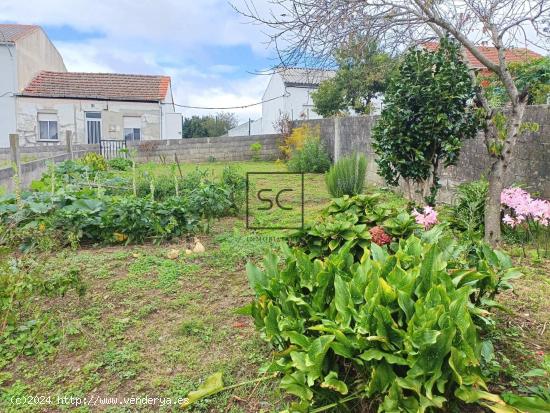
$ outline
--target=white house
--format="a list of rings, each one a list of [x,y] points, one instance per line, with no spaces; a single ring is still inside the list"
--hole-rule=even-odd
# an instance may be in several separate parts
[[[42,70],[66,72],[66,68],[61,56],[42,29],[38,26],[32,25],[0,24],[0,148],[9,146],[8,134],[16,132],[17,128],[16,119],[16,95],[23,90],[28,83]]]
[[[249,129],[249,121],[228,131],[229,136],[247,135],[250,128],[251,134],[268,134],[276,132],[274,124],[285,114],[289,120],[314,119],[321,118],[313,109],[311,93],[317,89],[322,81],[332,78],[336,72],[328,70],[297,68],[288,68],[279,70],[272,74],[270,80],[262,98],[262,117],[252,122]]]
[[[97,143],[101,140],[148,140],[181,138],[182,114],[176,113],[172,94],[170,76],[160,76],[101,73],[83,73],[67,72],[60,54],[39,26],[0,24],[0,148],[9,146],[8,133],[19,133],[21,145],[47,145],[65,143],[65,131],[71,131],[74,143]]]
[[[65,131],[71,131],[75,143],[97,144],[101,140],[140,140],[173,139],[181,138],[181,114],[175,112],[169,76],[159,76],[100,73],[50,72],[42,71],[17,96],[17,128],[21,144],[49,143],[64,142]]]

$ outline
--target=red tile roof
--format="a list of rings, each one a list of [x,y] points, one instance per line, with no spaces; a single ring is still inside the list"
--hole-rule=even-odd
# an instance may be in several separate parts
[[[43,71],[36,76],[22,92],[21,96],[60,98],[72,98],[127,101],[152,101],[157,102],[165,99],[170,83],[170,76],[139,75],[106,73],[53,72]]]
[[[40,27],[36,25],[31,25],[9,24],[0,24],[0,43],[5,42],[14,42],[19,39],[26,36],[31,33],[35,31],[40,29]]]
[[[543,57],[543,56],[531,50],[524,48],[514,48],[505,50],[505,58],[507,63],[524,61],[530,59]],[[498,64],[498,52],[495,47],[477,46],[477,49],[493,63]],[[466,56],[471,67],[479,69],[487,69],[469,50],[466,50]],[[440,45],[436,42],[427,42],[422,44],[427,50],[436,50]]]

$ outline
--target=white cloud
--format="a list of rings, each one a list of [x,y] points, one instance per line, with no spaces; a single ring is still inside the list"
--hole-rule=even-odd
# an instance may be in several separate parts
[[[229,65],[214,65],[207,68],[202,68],[191,66],[161,66],[155,62],[154,56],[146,54],[135,55],[116,48],[109,48],[100,40],[80,44],[64,42],[57,42],[56,44],[64,58],[68,70],[72,71],[95,72],[114,72],[116,68],[120,68],[127,65],[129,69],[136,67],[140,68],[137,72],[142,73],[166,74],[171,76],[173,92],[176,103],[187,105],[207,107],[226,107],[243,106],[260,101],[269,80],[267,76],[256,76],[245,73],[246,77],[228,80],[222,76],[228,73],[234,73],[239,68]],[[250,118],[255,119],[261,117],[261,104],[241,109],[227,109],[226,111],[235,113],[240,121],[244,122]],[[223,111],[219,109],[212,110],[177,108],[186,116],[212,114]],[[130,69],[126,72],[135,72]]]
[[[246,44],[257,48],[260,27],[250,24],[243,24],[246,20],[234,11],[226,0],[165,0],[145,1],[123,0],[96,0],[92,2],[88,0],[3,0],[0,6],[0,14],[3,19],[40,24],[61,25],[69,25],[80,31],[87,32],[99,31],[112,41],[121,43],[141,41],[146,43],[167,45],[175,50],[190,49],[204,45],[229,45]]]
[[[69,71],[82,72],[111,72],[115,70],[107,64],[97,60],[98,54],[97,48],[86,44],[82,44],[63,42],[56,42],[56,46],[62,56],[66,66]]]
[[[193,82],[189,82],[182,78],[175,76],[172,81],[173,91],[174,91],[176,103],[187,105],[210,107],[226,107],[243,106],[259,102],[269,79],[264,76],[257,76],[244,80],[240,80],[234,81],[230,84],[201,87]],[[255,119],[261,117],[261,105],[254,106],[241,109],[229,109],[224,111],[235,113],[242,123],[250,118]],[[214,114],[225,110],[180,109],[185,116]]]
[[[248,73],[262,68],[236,66],[233,58],[229,64],[224,60],[224,56],[210,57],[210,47],[247,46],[260,58],[268,54],[261,31],[261,27],[245,23],[245,19],[234,11],[226,0],[165,0],[145,1],[123,0],[48,0],[2,0],[0,7],[0,16],[7,21],[54,26],[68,26],[80,33],[98,33],[97,37],[55,42],[69,71],[166,74],[171,76],[175,102],[187,105],[215,107],[241,106],[260,101],[268,79],[264,76],[253,76]],[[241,121],[261,117],[261,105],[243,109],[231,109]],[[181,109],[185,116],[215,113],[221,110]],[[199,63],[197,55],[212,63],[207,65]],[[256,4],[263,7],[265,1],[261,0]]]

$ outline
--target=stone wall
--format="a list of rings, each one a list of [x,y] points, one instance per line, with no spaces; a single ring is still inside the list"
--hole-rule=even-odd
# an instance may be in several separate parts
[[[524,121],[534,122],[539,125],[539,131],[526,133],[520,138],[513,152],[513,159],[505,177],[505,185],[522,184],[531,192],[550,199],[550,105],[545,105],[529,106],[526,110]],[[466,142],[462,149],[459,161],[456,166],[450,167],[442,170],[441,177],[442,188],[439,199],[446,202],[450,201],[457,185],[464,182],[472,181],[488,174],[491,162],[480,134],[476,138]],[[375,184],[384,184],[383,180],[376,172],[377,167],[371,141],[372,129],[378,117],[372,116],[364,117],[348,117],[339,119],[340,126],[339,153],[341,157],[356,151],[365,154],[368,161],[367,182]],[[338,145],[335,141],[335,119],[321,119],[295,122],[295,126],[306,123],[314,127],[319,126],[322,140],[325,144],[333,160],[335,156],[335,149]]]
[[[41,154],[41,159],[21,163],[21,168],[20,179],[22,188],[27,188],[31,185],[32,181],[40,179],[45,171],[46,172],[50,163],[58,163],[70,159],[70,154],[65,151],[55,153],[51,153],[49,157],[44,157],[43,151]],[[11,192],[14,190],[13,179],[13,167],[6,167],[1,169],[0,170],[0,193],[5,192]],[[83,145],[73,149],[73,156],[75,160],[82,157],[89,152],[99,152],[99,145]],[[21,150],[23,160],[25,151]]]
[[[180,139],[130,143],[128,144],[128,148],[136,148],[138,151],[137,158],[139,162],[154,161],[159,161],[161,157],[170,161],[174,161],[174,154],[177,154],[179,161],[186,162],[227,161],[234,161],[251,160],[254,154],[249,147],[258,141],[262,146],[259,156],[264,160],[273,160],[279,158],[279,142],[278,135],[253,135],[253,136],[201,138]]]
[[[25,158],[31,160],[35,160],[44,158],[48,158],[68,152],[67,151],[67,144],[60,143],[55,145],[39,144],[32,146],[20,146],[19,151],[25,163]],[[82,151],[88,151],[99,152],[99,145],[77,144],[79,145],[73,145],[73,151],[77,152]],[[11,160],[11,148],[0,148],[0,161],[4,161]]]

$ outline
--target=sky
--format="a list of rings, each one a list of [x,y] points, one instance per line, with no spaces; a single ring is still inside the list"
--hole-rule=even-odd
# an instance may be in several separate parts
[[[250,23],[233,9],[227,0],[4,0],[0,0],[0,22],[41,25],[61,54],[69,71],[98,72],[108,72],[167,75],[171,76],[175,102],[183,105],[217,107],[236,106],[259,102],[270,76],[258,74],[276,64],[261,27]],[[246,109],[229,110],[237,115],[240,121],[261,117],[261,105]],[[209,114],[213,112],[191,109],[180,109],[185,116]],[[256,0],[255,4],[262,8],[265,4],[264,0]]]

